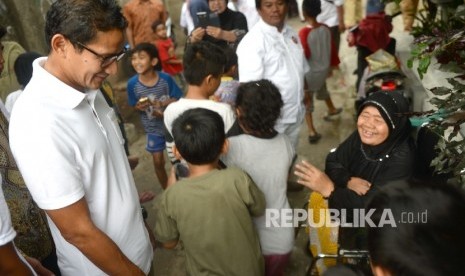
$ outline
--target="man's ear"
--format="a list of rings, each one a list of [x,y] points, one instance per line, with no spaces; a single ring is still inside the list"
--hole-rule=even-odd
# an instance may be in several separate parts
[[[222,147],[221,152],[221,154],[227,154],[229,150],[229,141],[230,140],[226,139],[225,140]]]
[[[51,50],[57,54],[63,57],[66,57],[68,51],[71,50],[75,51],[73,44],[61,34],[57,34],[52,37],[51,42]]]
[[[172,150],[174,155],[177,160],[179,160],[183,159],[181,155],[176,146],[177,145],[173,145]]]

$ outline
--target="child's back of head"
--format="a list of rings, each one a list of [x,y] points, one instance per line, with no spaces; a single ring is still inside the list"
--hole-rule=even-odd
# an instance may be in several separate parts
[[[321,12],[321,4],[320,0],[304,0],[302,4],[302,8],[304,15],[306,15],[308,17],[316,19],[316,18]]]
[[[189,109],[176,118],[173,124],[172,129],[175,145],[181,156],[189,163],[195,165],[202,165],[211,164],[217,161],[222,151],[225,140],[224,124],[220,115],[213,111],[201,108],[197,108],[193,109]]]
[[[136,45],[131,51],[131,56],[142,52],[146,53],[150,58],[151,60],[155,58],[157,59],[157,63],[154,67],[155,70],[159,71],[163,70],[162,69],[157,48],[156,47],[156,46],[151,43],[144,42]]]
[[[16,77],[18,82],[23,88],[27,85],[30,80],[31,79],[33,70],[32,65],[33,61],[38,58],[42,56],[41,55],[35,52],[27,52],[19,55],[14,64],[14,69]]]
[[[238,61],[238,57],[235,51],[235,50],[228,46],[223,49],[226,58],[226,62],[224,68],[224,75],[226,75],[235,79],[237,79],[237,71]]]
[[[185,51],[183,58],[184,70],[184,74],[186,81],[189,85],[200,86],[204,80],[210,75],[216,78],[220,78],[224,71],[226,60],[223,49],[220,47],[210,42],[200,41],[200,42],[188,44]]]
[[[275,133],[274,126],[280,115],[283,104],[281,95],[277,87],[270,80],[261,80],[259,81],[253,81],[241,84],[238,89],[236,101],[236,107],[238,110],[238,119],[241,126],[247,133],[259,137],[266,136],[271,133]]]

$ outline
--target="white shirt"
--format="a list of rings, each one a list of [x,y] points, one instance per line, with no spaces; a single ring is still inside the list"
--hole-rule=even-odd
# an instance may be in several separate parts
[[[8,95],[5,102],[5,107],[7,111],[11,114],[13,107],[16,101],[21,94],[22,93],[22,89],[20,89],[18,90],[13,92]]]
[[[123,147],[123,141],[113,109],[108,106],[99,90],[94,90],[83,93],[74,89],[57,79],[43,68],[46,58],[38,58],[33,63],[33,77],[16,103],[10,121],[10,142],[12,151],[29,191],[40,208],[47,210],[52,210],[66,207],[85,197],[93,223],[118,245],[123,253],[146,273],[150,270],[153,254],[147,231],[144,226],[134,182]],[[49,217],[49,224],[56,246],[60,270],[65,275],[106,275],[86,258],[77,248],[66,241]]]
[[[194,23],[189,11],[188,7],[186,2],[184,2],[181,9],[180,18],[180,26],[184,28],[187,28],[187,34],[189,35],[194,29]]]
[[[232,1],[229,1],[228,6],[231,10],[238,11],[244,14],[246,18],[248,27],[248,30],[251,30],[260,19],[260,17],[256,8],[256,5],[255,0],[237,0],[236,2]]]
[[[298,35],[290,26],[285,25],[282,32],[278,32],[277,28],[267,24],[261,19],[245,36],[240,43],[237,50],[239,69],[239,78],[240,82],[245,82],[266,79],[270,80],[277,86],[281,93],[284,104],[282,111],[282,115],[276,124],[289,124],[296,123],[298,118],[302,116],[304,109],[303,101],[304,75],[309,70]]]
[[[203,108],[217,112],[222,118],[224,123],[225,131],[226,132],[231,128],[235,120],[235,116],[233,111],[230,105],[225,103],[217,102],[210,100],[194,99],[190,99],[182,98],[177,101],[170,104],[166,109],[164,113],[164,123],[168,131],[172,136],[172,125],[175,119],[185,111],[189,109],[198,108]]]
[[[16,236],[16,233],[12,226],[10,214],[6,201],[4,197],[3,190],[4,189],[0,188],[0,246],[3,246],[13,241]],[[15,245],[14,247],[18,256],[21,260],[29,269],[33,275],[37,275],[24,258],[19,252]],[[0,174],[0,184],[2,184],[2,177]],[[1,104],[3,105],[3,101]]]
[[[336,6],[337,7],[338,7],[342,6],[344,1],[342,0],[332,0],[333,3],[331,3],[326,0],[321,0],[321,12],[317,17],[317,21],[326,25],[329,27],[339,26],[339,19]]]

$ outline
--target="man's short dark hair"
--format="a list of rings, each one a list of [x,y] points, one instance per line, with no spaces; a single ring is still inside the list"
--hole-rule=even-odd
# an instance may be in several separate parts
[[[151,59],[156,58],[158,59],[158,61],[156,65],[155,64],[154,69],[160,71],[162,70],[161,61],[159,57],[158,51],[155,45],[154,45],[151,43],[144,42],[137,44],[131,51],[131,55],[135,53],[144,52],[148,54]]]
[[[213,111],[201,108],[194,108],[186,111],[179,116],[173,123],[172,129],[175,145],[182,157],[189,163],[196,165],[203,165],[215,162],[219,157],[226,138],[224,130],[224,124],[220,115]]]
[[[309,17],[316,18],[321,12],[321,4],[320,0],[304,0],[302,4],[302,9],[303,13]]]
[[[258,81],[253,81],[241,84],[238,88],[236,100],[236,106],[240,111],[239,121],[244,128],[253,135],[260,137],[274,132],[274,126],[280,115],[281,109],[283,105],[283,101],[280,93],[277,87],[270,81],[265,79]]]
[[[205,78],[209,75],[220,78],[219,77],[223,74],[226,61],[222,48],[210,42],[200,41],[201,42],[187,44],[183,58],[184,71],[184,75],[187,83],[191,85],[200,86]]]
[[[104,32],[116,29],[123,31],[127,27],[127,22],[121,12],[121,7],[117,4],[115,0],[60,0],[54,2],[48,11],[46,16],[45,35],[47,45],[51,51],[51,40],[54,35],[61,34],[71,41],[79,50],[83,48],[75,43],[78,42],[85,44],[93,40],[99,31]]]
[[[261,8],[262,0],[255,0],[256,8],[258,10],[262,9]],[[290,0],[283,0],[288,7],[289,5]]]

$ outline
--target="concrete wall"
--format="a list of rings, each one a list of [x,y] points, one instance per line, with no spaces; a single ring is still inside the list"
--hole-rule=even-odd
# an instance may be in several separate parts
[[[9,35],[3,39],[17,41],[27,50],[36,51],[45,54],[47,50],[44,38],[44,17],[46,12],[54,0],[0,0],[0,24],[8,27]]]

